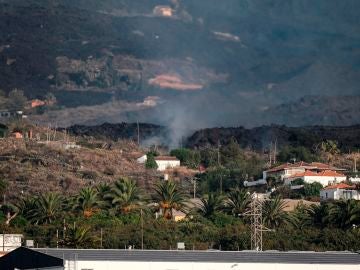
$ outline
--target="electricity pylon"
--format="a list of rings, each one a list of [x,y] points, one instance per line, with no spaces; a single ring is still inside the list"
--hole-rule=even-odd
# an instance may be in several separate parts
[[[267,199],[263,198],[260,198],[258,194],[254,192],[251,196],[252,198],[251,209],[243,215],[250,216],[251,218],[251,250],[258,251],[262,251],[263,249],[263,232],[270,231],[270,229],[266,228],[263,224],[263,215],[262,217],[263,202]]]

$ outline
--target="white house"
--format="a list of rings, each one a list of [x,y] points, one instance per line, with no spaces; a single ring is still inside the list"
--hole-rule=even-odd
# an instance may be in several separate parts
[[[326,170],[321,172],[306,171],[302,173],[298,173],[285,178],[284,179],[284,183],[287,184],[291,184],[291,182],[297,179],[301,179],[306,183],[310,184],[316,182],[317,182],[323,185],[324,187],[333,184],[342,182],[346,180],[347,179],[345,175],[337,172],[335,171]]]
[[[305,173],[307,171],[315,172],[317,173],[325,171],[336,171],[334,172],[344,171],[344,169],[338,168],[335,167],[330,165],[318,162],[314,162],[308,163],[301,161],[300,162],[292,163],[286,163],[270,169],[266,171],[263,172],[263,179],[267,180],[267,177],[273,177],[278,178],[282,180],[293,176],[297,174]]]
[[[212,251],[166,250],[138,250],[134,249],[130,250],[78,249],[37,249],[35,250],[64,260],[65,264],[65,270],[81,269],[94,270],[126,269],[147,270],[166,270],[170,269],[183,270],[248,270],[252,269],[263,270],[286,270],[290,269],[295,270],[336,270],[340,269],[345,270],[352,270],[359,269],[360,265],[360,255],[356,253],[346,252],[287,252],[269,251],[265,252],[243,251]]]
[[[157,170],[162,171],[173,168],[178,167],[181,165],[180,162],[180,160],[175,157],[169,156],[157,156],[156,155],[155,160],[157,164],[158,168]]]
[[[360,200],[360,196],[359,191],[356,190],[355,191],[353,187],[348,185],[344,183],[339,183],[341,184],[331,185],[325,188],[320,191],[320,196],[321,200],[340,200],[342,199],[347,200],[352,199],[356,200]]]

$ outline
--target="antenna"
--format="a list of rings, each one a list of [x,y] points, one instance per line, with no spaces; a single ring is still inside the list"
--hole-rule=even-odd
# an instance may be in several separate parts
[[[275,165],[277,161],[277,139],[276,137],[274,144],[274,156],[273,161]]]
[[[220,146],[220,141],[218,138],[217,151],[217,161],[219,168],[220,166],[220,150],[221,144]]]

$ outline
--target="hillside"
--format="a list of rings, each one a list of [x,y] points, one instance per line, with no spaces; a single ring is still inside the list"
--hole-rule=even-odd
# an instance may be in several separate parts
[[[271,126],[263,126],[251,129],[247,129],[242,127],[234,128],[213,128],[200,130],[196,132],[188,138],[187,143],[188,147],[202,147],[208,145],[216,146],[219,142],[223,145],[227,144],[231,138],[235,138],[240,145],[244,148],[248,148],[261,151],[269,148],[270,143],[277,141],[278,150],[285,146],[302,146],[311,149],[317,144],[327,140],[333,140],[338,142],[338,145],[342,151],[347,152],[350,150],[355,150],[360,148],[360,125],[343,127],[319,126],[297,127],[290,127],[273,125]]]
[[[350,0],[343,2],[323,0],[319,1],[269,0],[264,1],[230,0],[223,2],[204,0],[137,0],[72,1],[44,0],[39,1],[3,0],[0,4],[0,88],[8,92],[15,87],[23,89],[28,98],[42,98],[48,93],[52,93],[58,98],[57,111],[47,111],[33,118],[38,123],[60,123],[63,127],[78,124],[100,124],[105,122],[140,121],[169,126],[177,141],[192,130],[214,126],[244,126],[251,127],[272,123],[298,125],[353,125],[359,123],[359,105],[360,43],[358,13],[360,1]],[[158,13],[158,5],[166,5],[171,16]],[[310,102],[319,104],[320,108],[315,105],[305,105]],[[351,108],[344,112],[340,107]]]
[[[33,141],[14,140],[9,138],[0,140],[0,179],[6,179],[9,184],[7,191],[7,195],[10,200],[21,195],[34,194],[40,194],[46,192],[59,192],[65,194],[72,194],[77,191],[86,186],[97,185],[101,183],[111,183],[122,177],[126,177],[134,179],[142,187],[149,188],[159,175],[154,171],[150,170],[145,170],[144,166],[136,163],[136,151],[139,151],[136,145],[130,141],[111,142],[106,144],[105,141],[83,141],[81,149],[73,149],[65,150],[63,145],[67,144],[63,141],[44,143]]]

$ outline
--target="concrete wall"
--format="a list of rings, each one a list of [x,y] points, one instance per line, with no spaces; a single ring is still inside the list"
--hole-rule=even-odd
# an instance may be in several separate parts
[[[77,261],[75,270],[111,270],[122,269],[145,270],[226,270],[290,270],[340,270],[360,270],[360,265],[346,265],[308,264],[288,264],[252,263],[204,263],[182,262],[127,262],[105,261]],[[65,270],[73,270],[68,267],[65,267]]]
[[[158,169],[156,170],[162,171],[166,170],[168,168],[172,168],[180,166],[180,161],[178,160],[167,160],[169,161],[163,160],[156,160],[157,166],[158,164]]]

